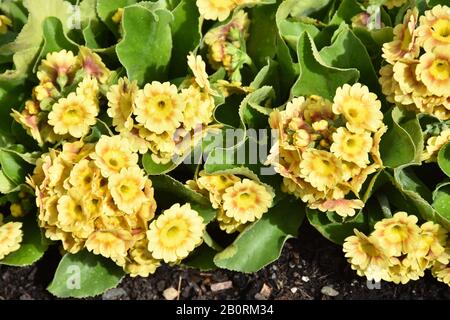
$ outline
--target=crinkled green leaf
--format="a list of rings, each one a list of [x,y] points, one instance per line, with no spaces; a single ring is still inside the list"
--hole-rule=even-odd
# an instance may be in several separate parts
[[[14,190],[14,188],[17,186],[3,173],[4,172],[0,170],[0,193],[5,194],[7,194]]]
[[[447,143],[440,149],[438,154],[437,161],[440,168],[446,175],[450,177],[450,143]]]
[[[202,244],[202,245],[194,250],[194,252],[189,255],[189,257],[183,260],[182,263],[185,266],[203,271],[212,271],[218,268],[214,263],[214,258],[217,252],[206,244]]]
[[[119,25],[112,20],[112,18],[119,8],[123,8],[127,6],[132,5],[138,2],[137,0],[113,0],[115,1],[107,0],[97,0],[97,13],[99,17],[112,32],[117,36],[119,36]]]
[[[289,197],[281,201],[262,216],[262,218],[249,226],[237,237],[233,243],[215,256],[214,261],[217,266],[223,268],[235,271],[250,273],[255,272],[279,258],[284,244],[287,239],[296,236],[299,228],[304,218],[304,205],[295,199]]]
[[[19,249],[6,256],[0,263],[1,264],[12,266],[17,266],[21,267],[30,265],[41,259],[48,247],[48,242],[42,238],[41,231],[37,224],[35,215],[31,213],[23,219],[15,220],[23,223],[22,229],[23,233],[23,239]]]
[[[25,177],[27,173],[27,169],[28,165],[17,155],[13,152],[9,151],[3,148],[0,152],[0,160],[1,168],[6,177],[13,183],[17,186],[21,184],[25,181]]]
[[[57,297],[62,298],[77,298],[92,297],[101,294],[107,290],[116,287],[120,282],[124,276],[124,271],[111,260],[98,255],[94,255],[86,250],[84,250],[76,254],[68,254],[64,255],[58,266],[51,284],[47,287],[48,291]]]
[[[433,193],[433,208],[437,211],[438,217],[438,222],[443,226],[450,232],[450,183],[446,182],[439,185]]]
[[[171,58],[172,46],[172,39],[170,23],[173,19],[172,15],[169,11],[162,9],[151,11],[143,6],[139,5],[125,7],[122,22],[124,32],[122,41],[117,44],[116,49],[117,56],[122,64],[127,70],[128,78],[138,81],[139,85],[156,80],[162,81],[167,79],[168,66]]]
[[[355,0],[343,0],[334,14],[332,19],[329,24],[339,25],[343,22],[351,23],[351,19],[356,15],[364,11],[361,5]]]
[[[112,35],[109,29],[100,19],[97,15],[97,0],[82,0],[79,5],[80,10],[81,26],[84,39],[84,45],[92,49],[99,49],[108,47],[111,45],[107,42]]]
[[[318,95],[330,100],[333,99],[337,88],[347,83],[353,83],[357,81],[359,77],[359,72],[356,68],[342,69],[328,66],[324,63],[319,55],[312,39],[307,33],[304,33],[298,41],[298,48],[297,52],[300,66],[300,75],[291,90],[291,95],[293,96],[314,95],[312,94]]]

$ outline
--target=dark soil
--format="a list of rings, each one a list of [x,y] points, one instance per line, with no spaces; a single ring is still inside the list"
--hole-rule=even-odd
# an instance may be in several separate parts
[[[279,260],[255,274],[244,274],[227,271],[203,272],[163,266],[150,278],[126,278],[119,287],[108,294],[96,298],[99,299],[164,299],[163,294],[165,289],[172,287],[179,290],[179,299],[263,299],[265,295],[270,299],[430,299],[450,299],[450,288],[434,279],[429,273],[423,279],[404,285],[396,285],[383,282],[380,289],[369,289],[365,280],[357,276],[346,261],[340,247],[326,240],[305,223],[300,232],[299,238],[288,241]],[[45,290],[57,265],[57,251],[50,252],[34,266],[22,269],[0,266],[0,299],[53,299],[52,295]],[[211,291],[211,284],[232,281],[232,288],[215,292]],[[331,287],[339,293],[334,297],[321,293],[323,286]],[[264,284],[266,289],[260,292]]]

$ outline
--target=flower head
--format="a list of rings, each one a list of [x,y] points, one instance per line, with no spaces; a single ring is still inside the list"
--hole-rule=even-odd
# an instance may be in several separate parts
[[[229,16],[231,11],[236,7],[235,0],[197,0],[196,3],[200,13],[205,19],[210,20],[216,20],[223,21]]]
[[[146,238],[137,242],[134,247],[130,249],[128,255],[126,264],[123,269],[132,277],[138,277],[136,276],[146,277],[154,273],[159,266],[160,262],[154,258],[148,250],[148,242]]]
[[[312,203],[310,207],[313,209],[318,209],[323,212],[335,212],[339,215],[343,217],[351,217],[355,215],[357,211],[363,208],[365,204],[361,200],[357,199],[338,199],[334,200],[328,200],[321,202]]]
[[[76,138],[79,138],[88,133],[90,127],[96,123],[96,117],[98,113],[97,107],[89,100],[81,96],[76,95],[75,93],[71,93],[67,98],[61,98],[53,107],[48,116],[48,123],[53,126],[54,132],[61,135],[68,134]]]
[[[208,79],[208,75],[206,72],[206,63],[205,63],[200,55],[195,56],[191,53],[187,58],[189,68],[190,68],[194,76],[196,84],[207,93],[211,93],[211,87]]]
[[[230,174],[226,175],[222,174],[216,175],[208,175],[203,171],[201,171],[196,181],[197,185],[200,190],[204,190],[209,193],[210,200],[212,204],[213,208],[219,208],[223,200],[222,199],[225,190],[241,180],[240,178],[234,175]]]
[[[375,224],[375,229],[372,234],[379,242],[386,253],[392,256],[399,256],[406,253],[413,252],[416,245],[419,240],[420,229],[416,224],[418,220],[416,216],[412,215],[408,216],[408,214],[404,212],[398,212],[391,218],[387,218],[380,221]]]
[[[377,131],[382,125],[383,114],[380,110],[381,108],[381,104],[374,93],[369,92],[368,87],[357,83],[352,86],[345,84],[344,86],[337,89],[333,102],[333,112],[338,115],[342,114],[346,120],[348,129],[353,132],[359,132],[363,130],[367,130],[373,132]]]
[[[436,47],[433,51],[423,54],[420,58],[420,62],[416,69],[417,78],[423,82],[429,91],[431,93],[438,96],[449,97],[450,95],[450,51],[445,47]]]
[[[124,230],[117,230],[111,231],[105,230],[101,230],[95,232],[90,235],[86,242],[86,247],[88,251],[92,252],[97,255],[101,255],[107,258],[111,258],[112,259],[120,264],[124,264],[126,255],[128,250],[132,247],[133,241],[132,234]]]
[[[117,174],[110,175],[108,186],[115,203],[120,210],[128,214],[135,213],[140,208],[146,197],[143,190],[145,186],[146,180],[141,169],[136,166],[128,168],[124,168]]]
[[[83,159],[74,166],[70,174],[69,183],[74,187],[75,187],[85,194],[91,192],[95,178],[96,174],[96,168],[94,162],[90,161],[86,159]]]
[[[425,11],[424,16],[420,16],[420,25],[417,30],[418,38],[418,42],[423,45],[424,49],[429,52],[433,51],[434,48],[438,46],[445,46],[450,45],[450,7],[441,5],[435,5],[431,10]]]
[[[143,125],[147,129],[157,134],[161,134],[165,132],[174,132],[176,128],[178,128],[183,119],[183,106],[178,95],[176,86],[172,85],[169,82],[161,83],[154,81],[150,84],[146,84],[143,90],[140,90],[137,94],[135,103],[136,107],[135,111],[136,121]]]
[[[111,86],[107,94],[108,104],[108,114],[113,120],[113,125],[118,132],[127,132],[132,130],[133,126],[133,121],[132,117],[134,109],[134,102],[138,89],[137,82],[135,81],[130,82],[127,78],[119,78],[118,84]]]
[[[342,178],[341,161],[329,152],[315,149],[307,149],[302,155],[303,159],[300,163],[300,176],[320,191],[325,191],[336,186],[337,184]]]
[[[369,152],[372,148],[372,139],[369,132],[352,133],[345,128],[341,127],[333,134],[333,143],[331,146],[330,151],[337,157],[339,157],[346,161],[355,163],[360,167],[365,167],[369,162],[369,158],[368,156]]]
[[[96,165],[100,168],[101,172],[104,177],[108,177],[115,173],[119,173],[124,168],[132,167],[138,163],[138,156],[131,152],[126,141],[120,136],[116,136],[110,137],[106,136],[102,136],[97,143],[95,147],[95,153],[91,154],[91,156],[95,161]]]
[[[22,241],[23,236],[22,227],[22,223],[18,222],[9,222],[0,226],[0,261],[6,256],[11,253],[18,250]]]
[[[154,258],[163,260],[168,263],[177,261],[186,258],[196,247],[202,243],[202,238],[205,227],[203,220],[195,210],[191,209],[190,204],[186,204],[182,206],[176,204],[166,210],[155,220],[151,224],[147,233],[148,243],[148,249]]]
[[[73,76],[78,69],[79,65],[77,58],[71,51],[63,50],[57,52],[52,52],[47,54],[46,59],[42,60],[38,70],[37,76],[41,82],[52,81],[50,82],[56,83],[56,80],[61,77],[66,77],[66,81]]]
[[[58,201],[57,207],[58,215],[58,223],[63,231],[72,233],[79,238],[87,238],[94,230],[93,217],[89,214],[93,213],[86,210],[84,205],[83,196],[78,193],[76,189],[71,189],[69,194],[61,196]]]
[[[86,74],[92,77],[97,79],[101,83],[105,83],[108,78],[110,74],[110,71],[105,65],[102,61],[99,55],[93,52],[87,47],[81,46],[79,53],[79,60],[81,61],[81,65]]]
[[[261,218],[264,213],[271,207],[274,195],[264,186],[248,179],[243,179],[243,180],[226,189],[223,195],[223,208],[226,215],[243,224],[248,222],[252,222]]]
[[[213,99],[209,96],[199,91],[197,87],[190,86],[190,87],[181,91],[180,97],[185,105],[183,112],[183,126],[185,130],[189,131],[198,128],[200,126],[209,124],[212,120],[213,111],[214,103]]]

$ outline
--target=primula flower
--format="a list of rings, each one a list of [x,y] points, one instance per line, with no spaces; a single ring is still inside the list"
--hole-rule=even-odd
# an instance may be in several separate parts
[[[153,274],[160,265],[159,261],[153,258],[152,254],[148,250],[148,242],[146,238],[137,242],[134,247],[130,249],[127,257],[127,261],[124,267],[124,269],[131,277],[135,277],[139,276],[143,277],[147,277],[151,274]]]
[[[85,77],[78,85],[77,90],[76,88],[76,93],[78,96],[82,96],[87,99],[92,101],[95,105],[98,105],[98,101],[99,87],[98,82],[96,78],[89,77]]]
[[[449,265],[445,265],[440,263],[436,263],[433,267],[432,269],[432,273],[435,278],[439,281],[444,283],[450,286],[450,267]]]
[[[342,178],[341,162],[332,154],[326,151],[314,149],[307,149],[302,155],[303,159],[300,163],[300,176],[320,191],[325,191],[336,186],[337,184]]]
[[[86,159],[83,159],[74,166],[70,174],[69,181],[72,186],[77,188],[83,193],[87,193],[91,192],[96,174],[96,168],[95,163]]]
[[[95,147],[95,152],[90,155],[95,161],[96,165],[100,168],[101,172],[104,177],[108,177],[115,173],[119,173],[124,168],[135,166],[138,161],[138,156],[130,151],[126,141],[120,136],[116,136],[110,137],[106,136],[102,136],[97,143]]]
[[[133,152],[137,153],[144,154],[148,152],[148,150],[152,148],[152,144],[151,142],[147,140],[139,134],[140,129],[136,127],[131,130],[132,131],[127,131],[121,132],[121,137],[127,142],[129,149]]]
[[[94,103],[88,99],[84,98],[83,96],[79,96],[72,92],[67,98],[61,98],[53,107],[48,116],[48,122],[53,128],[55,133],[60,135],[69,134],[75,138],[79,138],[88,133],[90,127],[96,123],[96,117],[98,114],[98,110]]]
[[[133,121],[132,117],[134,109],[134,101],[138,90],[137,81],[130,82],[126,77],[124,78],[120,78],[117,85],[111,86],[107,95],[108,103],[108,107],[107,113],[112,119],[113,125],[118,132],[127,132],[133,130]]]
[[[313,209],[317,209],[323,212],[335,212],[339,215],[343,217],[351,217],[355,215],[357,211],[364,207],[364,202],[358,199],[338,199],[336,200],[327,200],[323,202],[312,203],[310,207]]]
[[[343,249],[345,256],[351,264],[353,269],[357,271],[360,276],[365,275],[370,280],[380,281],[387,277],[387,269],[389,266],[389,261],[383,250],[377,242],[375,237],[368,237],[362,233],[355,229],[354,231],[355,235],[347,237],[343,245]]]
[[[435,47],[440,46],[445,46],[450,45],[450,7],[441,5],[435,5],[431,10],[425,11],[424,15],[420,17],[420,25],[417,31],[418,37],[418,41],[424,48],[427,52],[431,52]]]
[[[240,178],[234,175],[208,175],[203,171],[201,171],[196,181],[197,185],[200,190],[204,190],[209,193],[209,196],[212,206],[217,209],[222,203],[222,198],[225,190],[241,180]]]
[[[18,222],[9,222],[0,226],[0,261],[6,256],[13,252],[18,250],[22,241],[23,236],[22,227],[22,223]]]
[[[205,63],[200,55],[194,56],[191,52],[188,56],[187,60],[188,65],[192,72],[194,76],[195,81],[199,87],[205,91],[205,93],[209,94],[212,93],[210,83],[208,79],[208,75],[206,72],[206,63]]]
[[[252,222],[261,218],[264,213],[271,207],[274,195],[270,192],[262,185],[248,179],[243,179],[243,180],[226,189],[223,195],[223,208],[226,215],[243,224],[248,222]]]
[[[346,161],[355,163],[360,167],[365,167],[369,163],[369,159],[368,155],[372,147],[373,142],[371,136],[369,132],[353,133],[348,131],[346,128],[341,127],[332,135],[333,139],[333,143],[331,146],[330,150],[336,157],[341,158]]]
[[[392,282],[396,284],[405,284],[412,280],[414,281],[419,279],[420,277],[424,276],[424,268],[419,268],[418,264],[412,261],[414,259],[407,255],[406,257],[399,259],[401,258],[392,257],[390,260],[392,264],[388,269],[388,277],[384,280]]]
[[[224,21],[230,14],[230,13],[236,6],[235,0],[197,0],[196,3],[200,13],[205,19],[210,20],[215,20]]]
[[[88,251],[92,252],[97,255],[101,255],[107,258],[110,258],[120,265],[122,265],[125,263],[125,259],[128,250],[132,247],[133,241],[132,235],[127,231],[123,230],[105,231],[101,230],[95,232],[90,235],[86,242],[86,247]]]
[[[178,95],[176,86],[172,85],[169,82],[161,83],[154,81],[150,84],[146,84],[143,90],[140,90],[137,94],[135,103],[136,107],[135,111],[136,121],[143,125],[147,129],[157,134],[161,134],[165,132],[174,132],[176,128],[178,128],[183,120],[183,106]]]
[[[214,106],[214,101],[208,96],[201,92],[196,88],[192,86],[182,90],[180,96],[181,99],[185,105],[183,112],[183,126],[185,130],[189,131],[197,128],[202,125],[206,125],[212,121],[213,110]]]
[[[450,141],[450,129],[445,129],[441,131],[441,133],[437,136],[435,136],[428,138],[426,147],[422,155],[422,160],[429,162],[436,161],[436,159],[437,155],[440,150],[446,143]]]
[[[222,209],[218,211],[217,217],[218,225],[219,223],[219,228],[229,234],[231,234],[237,232],[241,232],[245,229],[246,225],[241,223],[233,218],[230,217],[226,215],[223,209]]]
[[[155,220],[151,224],[147,233],[148,243],[148,249],[154,258],[163,260],[167,263],[175,262],[186,258],[196,247],[202,243],[202,238],[205,227],[203,220],[195,210],[192,210],[189,203],[183,205],[175,204],[170,208],[166,210]]]
[[[380,221],[375,224],[372,236],[376,238],[387,254],[391,256],[399,256],[406,253],[413,252],[419,240],[420,229],[416,224],[418,220],[416,216],[412,215],[408,216],[407,212],[398,212],[391,218],[387,218]]]
[[[429,221],[421,225],[420,229],[421,229],[418,242],[414,251],[414,255],[418,257],[423,257],[429,261],[433,261],[438,259],[442,257],[445,252],[445,248],[447,237],[447,233],[445,229],[439,225],[430,221]],[[448,263],[448,257],[444,257],[444,262]]]
[[[397,25],[394,29],[394,37],[393,41],[385,43],[382,48],[383,52],[383,56],[389,63],[393,64],[397,61],[403,59],[412,59],[418,56],[420,49],[416,40],[416,34],[415,30],[418,19],[418,12],[417,7],[413,9],[409,9],[405,15],[404,19],[402,24]]]
[[[381,107],[381,102],[379,101],[374,93],[369,92],[368,87],[357,83],[351,86],[347,84],[337,89],[333,102],[333,112],[338,115],[342,114],[347,121],[347,128],[353,132],[360,132],[363,130],[367,130],[375,133],[382,125],[383,113],[380,111]]]
[[[7,33],[8,29],[8,28],[12,26],[12,22],[8,17],[4,15],[0,15],[0,35]]]
[[[124,168],[117,174],[110,175],[108,186],[115,203],[120,210],[128,214],[135,213],[140,207],[145,200],[145,195],[143,190],[145,186],[146,179],[142,171],[139,167],[135,166],[136,167]]]
[[[79,52],[79,58],[81,65],[83,69],[87,75],[97,79],[101,83],[105,83],[110,75],[110,71],[105,65],[99,55],[93,52],[87,47],[81,46]]]
[[[87,238],[94,230],[93,220],[88,211],[84,209],[83,195],[79,194],[77,189],[70,190],[68,195],[64,195],[59,198],[57,206],[58,216],[58,223],[63,231],[72,233],[79,238]]]
[[[431,93],[438,96],[449,97],[450,95],[450,52],[447,47],[436,47],[433,51],[423,54],[420,58],[420,62],[416,69],[417,78],[423,82],[429,91]]]
[[[63,77],[66,84],[70,77],[71,79],[79,67],[78,58],[70,51],[64,50],[60,50],[62,51],[49,53],[46,55],[46,59],[42,60],[37,73],[38,78],[43,82],[52,81],[50,82],[56,83],[57,79]]]

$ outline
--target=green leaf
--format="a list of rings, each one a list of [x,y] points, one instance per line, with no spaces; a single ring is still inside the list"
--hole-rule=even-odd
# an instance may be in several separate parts
[[[357,69],[342,69],[328,66],[324,63],[319,55],[312,39],[307,33],[304,33],[299,40],[297,52],[300,65],[300,75],[291,90],[291,96],[306,96],[315,94],[323,97],[327,99],[332,100],[335,94],[337,88],[347,83],[355,83],[359,77],[359,73]]]
[[[10,70],[0,75],[0,83],[10,81],[19,81],[24,79],[39,51],[43,37],[43,33],[42,22],[48,17],[53,16],[57,18],[61,21],[68,21],[72,13],[68,2],[61,0],[24,0],[24,5],[27,9],[29,13],[28,21],[19,34],[15,41],[0,47],[0,55],[13,55],[15,70]],[[64,31],[67,31],[67,25],[63,25]]]
[[[85,42],[85,46],[94,49],[99,49],[109,47],[108,40],[111,34],[108,28],[100,19],[97,15],[96,9],[97,7],[97,0],[84,0],[79,4],[81,23],[81,27]]]
[[[98,118],[95,125],[91,127],[91,133],[87,136],[84,138],[84,142],[91,143],[96,142],[100,139],[102,135],[110,136],[114,136],[108,125],[104,122],[99,119]]]
[[[55,17],[49,17],[44,20],[42,27],[43,31],[44,43],[34,67],[34,72],[36,72],[39,66],[41,61],[48,53],[64,49],[72,51],[76,54],[78,51],[78,47],[76,43],[66,37],[61,21]]]
[[[323,48],[320,52],[320,55],[324,62],[328,65],[339,68],[355,68],[359,70],[360,74],[360,82],[368,86],[370,91],[379,94],[381,93],[377,75],[374,68],[370,57],[364,45],[344,22],[334,34],[332,45]]]
[[[17,186],[21,184],[25,181],[25,177],[27,172],[26,169],[26,163],[18,156],[13,152],[11,152],[3,148],[0,152],[0,162],[2,170],[6,177],[13,183]]]
[[[216,214],[216,210],[212,208],[209,199],[205,197],[201,194],[189,188],[185,185],[172,177],[162,174],[164,175],[152,176],[150,177],[155,191],[155,196],[158,197],[166,196],[166,201],[172,203],[180,200],[191,203],[191,207],[198,212],[206,224],[215,218]]]
[[[154,176],[154,175],[158,175],[167,173],[171,171],[177,167],[177,164],[176,164],[171,161],[165,164],[157,163],[154,161],[149,153],[143,155],[142,161],[143,165],[143,166],[147,174]]]
[[[440,168],[446,175],[450,177],[450,143],[446,143],[439,151],[437,159],[438,164]]]
[[[7,194],[14,190],[15,186],[16,187],[13,182],[9,180],[3,172],[4,171],[0,170],[0,193],[5,194]]]
[[[333,17],[330,22],[330,24],[338,25],[342,23],[343,22],[351,23],[351,19],[356,15],[364,11],[361,5],[355,0],[343,0],[339,6]]]
[[[438,217],[438,222],[450,232],[450,183],[446,182],[439,185],[433,193],[433,208],[437,211]]]
[[[354,217],[343,221],[336,213],[326,213],[307,208],[306,213],[309,223],[321,233],[327,239],[337,244],[342,245],[347,237],[353,234],[353,229],[356,229],[362,232],[368,232],[368,227],[367,218],[362,210]]]
[[[21,267],[30,265],[42,258],[44,254],[48,247],[48,242],[44,239],[42,237],[41,231],[37,224],[35,214],[30,215],[17,221],[23,223],[22,232],[23,230],[23,240],[19,249],[5,257],[0,263],[1,264],[12,266],[17,266]]]
[[[296,236],[299,228],[304,218],[304,206],[298,201],[290,197],[281,201],[262,216],[262,218],[249,226],[237,237],[233,243],[215,256],[214,261],[218,267],[246,273],[256,272],[265,266],[276,260],[280,255],[284,244],[287,239]]]
[[[269,108],[261,106],[263,102],[269,99],[274,99],[274,92],[272,86],[264,86],[251,93],[246,96],[241,103],[239,109],[239,115],[246,127],[257,128],[263,128],[267,126],[268,122],[268,117],[273,108]]]
[[[388,131],[384,134],[380,144],[380,153],[384,166],[393,168],[410,163],[417,162],[419,154],[424,148],[416,149],[416,143],[420,143],[420,141],[414,142],[411,136],[405,128],[401,126],[402,121],[407,113],[407,111],[396,107],[392,111],[385,114],[384,122],[388,125]],[[407,128],[409,129],[416,128],[410,132],[416,136],[415,131],[420,129],[418,122],[413,126],[408,124]],[[421,143],[423,144],[423,139]]]
[[[187,71],[187,55],[197,47],[201,38],[201,25],[199,21],[200,16],[195,2],[190,0],[182,0],[172,12],[174,19],[172,23],[172,28],[173,46],[170,73],[170,77],[173,78],[180,76],[185,76]]]
[[[200,247],[196,248],[194,252],[190,254],[188,258],[184,259],[182,263],[185,266],[203,271],[212,271],[218,268],[214,263],[214,257],[217,252],[206,244],[202,244]]]
[[[134,4],[138,2],[137,0],[113,0],[115,1],[107,0],[97,0],[97,13],[99,17],[105,24],[117,37],[120,36],[119,31],[119,27],[112,19],[112,18],[119,8],[123,8]]]
[[[94,255],[86,250],[84,250],[76,254],[65,254],[59,264],[52,281],[47,290],[58,298],[79,298],[92,297],[101,294],[107,290],[116,287],[120,282],[124,275],[124,271],[111,260],[98,255]]]
[[[170,24],[173,18],[172,14],[166,10],[158,10],[152,11],[140,5],[135,5],[124,8],[122,24],[124,32],[122,41],[117,44],[116,51],[118,58],[127,71],[129,80],[137,80],[140,86],[153,80],[165,81],[167,78],[168,65],[171,59],[172,43]]]

